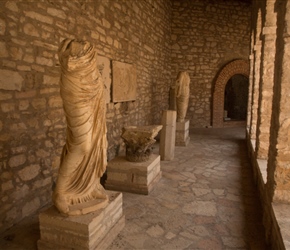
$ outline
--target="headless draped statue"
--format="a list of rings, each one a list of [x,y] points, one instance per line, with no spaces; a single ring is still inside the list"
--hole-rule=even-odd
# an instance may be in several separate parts
[[[177,118],[177,122],[184,122],[188,106],[190,90],[190,78],[188,72],[184,71],[180,71],[177,76],[176,81],[175,90],[176,100]]]
[[[106,115],[104,95],[104,86],[99,72],[97,68],[96,60],[97,54],[94,46],[87,42],[66,39],[62,42],[59,49],[59,57],[61,68],[60,91],[67,123],[67,128],[66,143],[63,149],[57,181],[55,189],[53,193],[53,201],[58,210],[63,214],[68,215],[76,215],[89,213],[105,206],[108,202],[108,197],[104,189],[100,183],[100,179],[105,171],[107,164],[107,152],[106,125],[105,117]]]

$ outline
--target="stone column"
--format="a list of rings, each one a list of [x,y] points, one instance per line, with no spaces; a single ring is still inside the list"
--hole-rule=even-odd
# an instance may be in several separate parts
[[[260,40],[254,47],[254,73],[253,78],[252,97],[252,110],[251,115],[250,134],[250,138],[252,139],[256,139],[256,128],[257,122],[258,104],[259,92],[260,72],[261,52],[261,47]]]
[[[174,157],[175,144],[176,130],[176,111],[170,110],[164,110],[162,116],[162,123],[163,127],[161,131],[160,138],[159,155],[160,153],[161,159],[162,160],[172,160]]]
[[[261,12],[259,12],[257,17],[256,32],[254,50],[254,60],[253,71],[254,69],[253,76],[252,97],[251,112],[250,133],[250,139],[256,139],[256,128],[257,122],[258,104],[259,92],[260,74],[261,54],[261,43],[260,39],[261,29],[262,23]]]
[[[257,158],[262,159],[268,159],[269,142],[270,132],[270,128],[272,109],[273,90],[274,80],[274,68],[276,41],[276,15],[274,12],[274,6],[275,2],[272,0],[268,0],[266,10],[266,25],[263,29],[262,46],[262,54],[261,71],[262,73],[259,90],[259,105],[257,125],[256,144],[256,154]]]
[[[272,118],[271,121],[270,142],[269,155],[267,171],[267,191],[270,199],[274,202],[281,202],[290,204],[290,137],[289,135],[290,131],[290,90],[289,86],[290,78],[290,33],[289,29],[290,21],[290,1],[284,1],[277,9],[277,47],[276,51],[275,68],[273,104]]]
[[[249,57],[250,65],[249,83],[248,99],[247,116],[247,128],[250,129],[251,119],[251,109],[253,88],[253,79],[254,69],[253,71],[254,63],[254,55],[253,51],[254,47],[254,35],[252,32],[251,41],[251,53]]]

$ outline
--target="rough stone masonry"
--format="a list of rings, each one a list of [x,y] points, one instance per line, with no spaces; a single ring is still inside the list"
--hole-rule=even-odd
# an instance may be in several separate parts
[[[168,110],[169,90],[179,70],[188,70],[192,81],[188,116],[191,125],[197,127],[210,125],[210,110],[212,82],[219,68],[229,61],[238,57],[248,57],[248,20],[250,12],[247,4],[222,1],[218,4],[208,0],[187,1],[167,0],[136,0],[72,1],[68,0],[56,1],[28,1],[24,0],[14,1],[2,0],[0,11],[0,183],[0,233],[25,217],[35,212],[50,201],[52,188],[58,167],[62,147],[65,141],[65,132],[66,124],[59,92],[59,80],[60,72],[57,55],[57,49],[61,41],[66,38],[77,38],[94,43],[100,55],[112,60],[134,64],[137,72],[137,101],[115,103],[111,102],[107,104],[108,152],[108,160],[113,159],[123,147],[121,136],[123,126],[131,125],[138,126],[160,124],[162,110]]]

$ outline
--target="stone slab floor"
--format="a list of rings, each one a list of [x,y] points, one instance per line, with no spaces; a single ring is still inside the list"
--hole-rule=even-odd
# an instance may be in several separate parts
[[[149,196],[126,193],[123,194],[123,207],[126,218],[126,225],[108,249],[241,249],[271,249],[265,244],[264,229],[262,224],[261,207],[253,180],[251,168],[247,154],[244,128],[228,128],[226,129],[194,129],[190,131],[191,140],[187,147],[176,147],[174,161],[161,161],[162,177]],[[0,249],[36,249],[36,243],[39,238],[39,234],[37,216],[33,216],[24,220],[10,230],[0,236]],[[155,148],[155,152],[158,152],[158,143]]]

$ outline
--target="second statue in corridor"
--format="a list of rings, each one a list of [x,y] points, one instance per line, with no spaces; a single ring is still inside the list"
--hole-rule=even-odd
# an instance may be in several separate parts
[[[176,100],[177,118],[177,122],[184,122],[187,111],[189,99],[190,91],[190,78],[188,72],[184,71],[180,71],[177,76],[176,80],[175,89]]]

